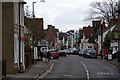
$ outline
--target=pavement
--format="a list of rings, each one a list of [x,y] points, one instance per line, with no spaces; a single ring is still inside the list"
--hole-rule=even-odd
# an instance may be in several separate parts
[[[8,75],[4,78],[1,80],[20,80],[18,79],[23,80],[31,80],[35,79],[36,80],[41,74],[46,72],[46,70],[54,63],[51,61],[46,62],[44,61],[38,61],[37,64],[33,64],[30,68],[26,69],[23,73],[15,73],[17,74]]]
[[[109,59],[111,60],[105,59],[101,59],[101,56],[98,56],[98,60],[100,60],[108,63],[113,65],[114,66],[118,68],[120,67],[120,62],[117,62],[117,59]]]

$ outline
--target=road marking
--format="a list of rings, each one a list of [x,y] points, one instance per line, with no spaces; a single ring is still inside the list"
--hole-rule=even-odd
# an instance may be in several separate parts
[[[53,67],[54,63],[53,62],[49,62],[51,63],[51,65],[47,71],[40,76],[39,77],[38,79],[40,79],[47,75],[49,73],[50,73]]]
[[[114,73],[110,72],[112,73],[104,72],[97,72],[97,75],[114,75]]]
[[[87,79],[89,80],[90,79],[88,70],[86,66],[82,61],[81,63],[84,67],[87,75]]]
[[[69,77],[73,75],[69,74],[65,74],[62,76],[66,76]]]

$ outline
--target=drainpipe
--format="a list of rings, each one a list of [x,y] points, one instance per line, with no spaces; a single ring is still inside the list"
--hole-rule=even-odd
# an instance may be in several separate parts
[[[22,60],[21,53],[21,21],[20,23],[21,19],[21,10],[20,5],[22,4],[26,4],[26,2],[22,1],[24,2],[18,2],[19,12],[19,71],[17,72],[22,72],[23,69],[21,68],[23,67],[22,65],[21,58]]]
[[[19,1],[19,72],[21,72],[21,64],[22,66],[21,59],[21,28],[20,21],[21,20],[20,16],[21,18],[20,13],[20,5],[21,3]]]
[[[102,43],[103,37],[102,25],[100,26],[101,28],[101,58],[103,58],[103,50],[102,47],[103,49],[102,45],[103,41]]]

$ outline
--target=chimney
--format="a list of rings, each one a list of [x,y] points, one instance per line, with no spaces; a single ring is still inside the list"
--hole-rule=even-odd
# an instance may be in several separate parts
[[[101,21],[99,20],[96,20],[92,21],[93,33],[94,33],[99,29],[101,25]]]

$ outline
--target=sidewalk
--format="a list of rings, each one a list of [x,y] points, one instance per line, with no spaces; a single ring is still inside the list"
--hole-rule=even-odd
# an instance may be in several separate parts
[[[52,63],[51,61],[46,62],[42,61],[38,61],[37,64],[33,64],[29,69],[25,70],[25,72],[21,73],[19,73],[11,75],[7,75],[7,77],[1,80],[17,80],[15,79],[20,80],[29,80],[33,79],[31,80],[38,78],[41,74],[47,70],[47,68],[49,68]]]
[[[101,59],[101,56],[98,56],[98,59],[108,63],[113,65],[119,68],[120,64],[120,62],[117,62],[117,59],[109,60],[105,59]]]

